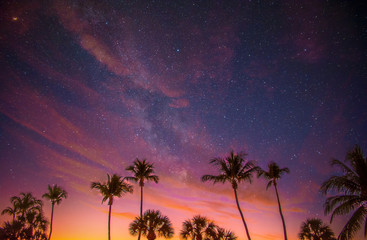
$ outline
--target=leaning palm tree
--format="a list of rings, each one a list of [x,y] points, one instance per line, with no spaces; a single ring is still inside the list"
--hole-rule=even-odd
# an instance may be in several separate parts
[[[108,200],[109,209],[108,220],[108,239],[110,240],[110,231],[111,209],[111,205],[112,207],[114,197],[120,197],[125,193],[132,193],[133,191],[133,187],[129,184],[125,182],[124,181],[121,176],[114,174],[111,178],[109,174],[108,173],[107,176],[108,178],[106,183],[94,182],[91,183],[91,188],[94,189],[94,188],[99,190],[103,197],[102,202],[102,203]]]
[[[216,225],[205,217],[198,215],[197,215],[192,218],[183,222],[183,228],[181,231],[180,235],[183,239],[200,240],[213,239],[215,235],[215,233]]]
[[[171,222],[167,216],[163,216],[158,210],[147,210],[144,214],[142,218],[140,217],[137,218],[130,224],[129,229],[131,235],[135,236],[140,233],[147,237],[148,240],[155,240],[157,236],[167,238],[173,238],[174,231]]]
[[[312,218],[302,223],[300,232],[298,235],[300,240],[335,240],[334,234],[329,226],[323,223],[321,219],[316,218]]]
[[[274,185],[276,195],[280,214],[283,226],[284,235],[284,239],[287,240],[287,235],[286,226],[284,218],[282,211],[281,205],[277,188],[277,182],[281,177],[284,173],[288,173],[290,172],[288,168],[282,168],[282,169],[274,162],[270,162],[268,165],[268,171],[267,171],[260,169],[259,172],[258,177],[263,176],[268,182],[266,189],[267,189],[272,185]]]
[[[235,195],[236,203],[242,219],[246,232],[248,240],[251,240],[247,225],[240,207],[237,194],[237,189],[240,182],[247,181],[251,183],[253,175],[258,169],[253,162],[249,161],[246,162],[244,159],[247,154],[242,152],[235,154],[232,150],[229,156],[225,158],[214,158],[209,162],[219,167],[220,173],[219,175],[205,175],[201,178],[203,182],[208,181],[213,181],[214,184],[218,182],[224,183],[227,182],[231,183]]]
[[[159,178],[158,176],[154,175],[154,168],[153,164],[147,162],[145,158],[141,162],[138,158],[134,161],[133,165],[127,167],[126,170],[132,172],[134,176],[130,177],[125,177],[125,179],[133,181],[138,182],[141,189],[140,213],[140,218],[142,218],[143,206],[143,189],[145,181],[153,181],[158,184]],[[140,240],[141,235],[140,231],[138,235],[138,240]]]
[[[52,239],[51,238],[52,231],[53,219],[54,206],[55,204],[59,205],[61,203],[62,199],[66,199],[67,197],[67,192],[59,186],[55,185],[52,188],[49,184],[48,187],[48,192],[44,194],[43,195],[42,197],[47,199],[50,201],[51,201],[52,206],[51,215],[50,230],[48,238],[48,240]]]
[[[324,207],[325,214],[331,213],[331,218],[330,222],[332,222],[335,216],[340,215],[345,215],[353,211],[354,211],[350,218],[339,234],[338,239],[343,240],[352,239],[356,232],[360,229],[362,224],[364,225],[364,234],[367,238],[367,159],[364,155],[360,147],[357,144],[352,151],[348,152],[344,163],[336,159],[332,159],[331,165],[339,167],[344,174],[340,176],[333,176],[323,183],[320,190],[323,194],[327,194],[329,191],[342,193],[327,198]]]

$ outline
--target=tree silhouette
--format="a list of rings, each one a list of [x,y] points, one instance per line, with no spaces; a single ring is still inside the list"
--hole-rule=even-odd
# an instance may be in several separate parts
[[[141,189],[141,193],[140,212],[140,218],[142,218],[143,204],[143,188],[146,180],[147,181],[153,181],[157,184],[159,180],[159,176],[154,175],[154,168],[153,164],[149,163],[148,163],[145,158],[142,162],[137,158],[132,165],[126,168],[126,170],[132,172],[134,176],[130,177],[125,177],[125,179],[133,181],[138,182]],[[141,232],[139,232],[138,239],[139,240],[141,236]]]
[[[213,164],[219,168],[220,174],[215,176],[216,175],[205,175],[201,178],[203,182],[208,181],[213,181],[214,184],[218,182],[224,183],[227,182],[231,183],[235,195],[236,203],[242,219],[246,232],[248,240],[251,240],[247,225],[242,212],[238,201],[237,190],[239,183],[245,181],[249,181],[251,184],[252,178],[254,173],[260,169],[254,165],[253,162],[249,161],[246,162],[244,159],[247,154],[242,152],[235,154],[232,150],[229,156],[225,158],[215,158],[210,161],[211,164]]]
[[[51,238],[53,221],[54,206],[55,204],[59,205],[61,203],[62,199],[66,199],[67,197],[67,192],[59,186],[55,185],[52,188],[49,184],[48,186],[48,192],[43,195],[42,197],[47,199],[50,201],[51,201],[52,206],[51,215],[50,230],[48,240],[52,239]]]
[[[12,203],[13,207],[8,207],[2,211],[3,214],[7,213],[11,213],[13,217],[13,222],[5,222],[2,230],[1,231],[4,238],[5,239],[17,240],[21,239],[34,240],[43,240],[47,239],[45,232],[47,228],[48,223],[43,214],[42,209],[43,204],[41,200],[37,199],[30,193],[21,193],[20,196],[14,196],[10,198],[10,202]]]
[[[323,223],[321,219],[315,218],[311,218],[302,223],[300,232],[298,235],[300,240],[335,240],[334,234],[330,228],[330,227],[324,224]]]
[[[125,193],[132,193],[133,191],[133,187],[129,184],[123,181],[121,176],[114,174],[111,178],[109,174],[108,173],[107,175],[107,179],[108,178],[106,183],[94,182],[91,183],[91,188],[94,189],[98,189],[102,195],[103,196],[102,203],[108,200],[109,209],[108,220],[108,239],[110,240],[110,231],[111,209],[111,205],[112,207],[114,197],[120,197]]]
[[[30,212],[36,211],[41,212],[43,204],[41,200],[36,199],[31,193],[22,193],[24,192],[20,193],[20,196],[12,196],[10,200],[14,207],[15,205],[19,214],[20,212],[20,216],[17,217],[21,220],[24,220],[26,214]]]
[[[130,224],[129,229],[131,235],[135,236],[140,233],[147,237],[148,240],[155,240],[157,236],[160,237],[169,238],[173,237],[174,231],[171,222],[167,216],[163,216],[160,211],[156,210],[147,210],[142,217],[137,218]]]
[[[340,215],[344,215],[354,211],[354,212],[339,234],[338,239],[345,240],[352,239],[355,233],[364,225],[364,234],[367,238],[367,158],[363,156],[363,152],[357,144],[352,150],[348,152],[344,163],[336,159],[332,159],[331,165],[339,167],[342,171],[343,175],[339,176],[333,176],[323,183],[320,190],[324,194],[335,191],[341,194],[333,196],[327,198],[324,207],[325,214],[331,213],[331,218],[330,222],[332,222],[335,216]]]
[[[183,239],[200,240],[213,239],[216,233],[215,232],[216,225],[205,217],[199,215],[195,215],[192,219],[186,220],[183,222],[183,228],[181,231],[180,235]]]
[[[214,234],[213,240],[236,240],[237,238],[233,232],[217,226],[215,232],[215,236]]]
[[[12,217],[13,222],[15,219],[15,217],[18,211],[18,209],[15,203],[16,202],[12,202],[13,206],[11,207],[6,207],[1,213],[2,215],[7,214],[11,215]]]
[[[282,211],[281,205],[277,188],[277,182],[281,177],[284,173],[288,173],[290,172],[288,168],[282,168],[282,169],[274,162],[270,162],[268,165],[268,171],[267,171],[260,169],[259,172],[258,176],[263,176],[268,182],[266,189],[267,189],[272,185],[274,186],[277,199],[278,205],[279,210],[283,226],[284,235],[284,239],[287,240],[287,235],[286,226],[284,218]]]

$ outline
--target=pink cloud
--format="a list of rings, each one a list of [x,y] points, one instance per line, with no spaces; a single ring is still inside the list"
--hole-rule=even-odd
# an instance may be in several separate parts
[[[190,102],[186,99],[180,98],[182,99],[172,99],[171,103],[169,105],[170,107],[177,108],[184,108],[188,107],[190,103],[188,103]]]

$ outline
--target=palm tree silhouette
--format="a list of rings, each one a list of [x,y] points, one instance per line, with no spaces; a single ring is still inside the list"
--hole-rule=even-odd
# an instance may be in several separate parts
[[[17,204],[16,206],[15,202],[12,202],[12,205],[14,206],[10,207],[6,207],[1,213],[1,215],[8,214],[12,216],[12,219],[14,222],[15,218],[15,217],[18,211]]]
[[[287,235],[286,226],[283,214],[282,215],[282,210],[278,192],[277,187],[277,182],[281,177],[284,173],[288,173],[290,172],[288,168],[282,168],[282,169],[274,162],[270,162],[268,165],[268,171],[263,170],[259,168],[259,172],[258,177],[262,176],[267,180],[269,181],[266,188],[267,189],[272,185],[274,185],[276,195],[280,214],[282,220],[284,235],[284,239],[287,240]]]
[[[311,218],[302,223],[300,232],[298,235],[300,240],[335,240],[334,234],[330,228],[330,227],[324,224],[323,223],[321,219],[315,218]]]
[[[56,185],[55,184],[52,188],[49,184],[48,186],[48,192],[42,195],[44,196],[41,197],[48,199],[50,202],[51,200],[52,207],[51,214],[50,231],[48,239],[49,240],[51,239],[52,230],[53,220],[54,205],[56,204],[58,205],[61,203],[62,199],[66,199],[68,194],[67,193],[65,190],[60,187]]]
[[[25,226],[28,226],[24,229],[23,233],[26,235],[25,239],[47,239],[47,237],[45,233],[47,229],[48,222],[44,216],[42,212],[41,213],[34,211],[28,213],[25,218]]]
[[[335,191],[341,193],[327,198],[324,207],[325,214],[331,213],[331,223],[336,215],[344,215],[354,211],[354,212],[342,230],[337,239],[345,240],[353,238],[354,234],[360,229],[362,224],[364,225],[364,233],[367,237],[367,158],[363,156],[363,153],[360,146],[356,145],[352,150],[348,152],[344,163],[336,159],[332,159],[331,165],[339,167],[344,174],[340,176],[333,176],[323,183],[320,189],[323,194],[327,194],[329,191],[333,192]]]
[[[125,179],[130,180],[135,182],[139,182],[139,185],[141,189],[141,193],[140,212],[140,218],[142,218],[143,204],[143,189],[145,181],[153,181],[157,184],[159,180],[159,176],[153,175],[154,173],[154,168],[153,164],[149,163],[148,163],[145,158],[142,162],[138,158],[134,161],[133,165],[127,167],[126,170],[131,172],[135,175],[131,177],[125,177]],[[139,240],[141,236],[141,232],[139,232],[138,239]]]
[[[214,235],[213,240],[236,240],[237,238],[233,232],[217,226],[216,228],[215,237]]]
[[[20,212],[20,216],[17,217],[22,221],[24,221],[26,214],[34,211],[41,212],[43,204],[41,200],[36,199],[31,193],[26,193],[22,192],[21,194],[20,192],[20,197],[18,196],[12,196],[10,200],[14,207],[15,205],[19,214]]]
[[[249,161],[246,162],[244,159],[247,154],[242,152],[235,154],[232,150],[229,156],[225,158],[215,158],[210,161],[210,163],[218,167],[220,171],[220,174],[216,176],[214,175],[205,175],[201,178],[203,182],[208,181],[213,181],[214,184],[218,182],[224,183],[226,182],[230,182],[234,191],[237,206],[241,216],[246,232],[248,240],[251,240],[247,225],[240,207],[238,200],[237,192],[238,184],[243,181],[248,181],[251,183],[254,172],[258,171],[258,167],[255,166],[253,162]]]
[[[191,240],[203,240],[210,239],[214,238],[215,234],[216,225],[205,217],[198,215],[197,215],[192,218],[183,222],[183,228],[181,231],[180,235],[184,240],[191,238]]]
[[[169,238],[173,237],[174,231],[171,223],[167,216],[163,216],[160,211],[156,210],[147,210],[144,214],[142,218],[140,217],[137,218],[130,224],[129,229],[131,235],[135,236],[141,233],[146,236],[148,240],[155,240],[157,236],[160,237]]]
[[[24,236],[23,231],[24,225],[21,221],[15,220],[11,222],[8,222],[10,221],[4,222],[4,226],[1,230],[2,234],[3,235],[1,239],[17,240]]]
[[[12,203],[13,207],[9,207],[3,210],[4,213],[9,213],[10,211],[13,216],[13,222],[5,222],[4,228],[5,234],[7,239],[47,239],[45,232],[47,228],[48,223],[43,214],[42,209],[42,201],[36,198],[30,193],[21,193],[20,196],[14,196],[10,198],[10,202]]]
[[[107,174],[107,175],[107,179],[108,178],[106,183],[94,182],[91,183],[91,188],[94,189],[94,188],[99,190],[103,197],[102,202],[102,203],[108,200],[109,209],[108,220],[108,239],[110,240],[110,231],[111,209],[111,205],[112,207],[114,197],[120,197],[125,193],[132,193],[133,191],[133,187],[129,184],[123,181],[121,176],[114,174],[111,178],[109,174]]]

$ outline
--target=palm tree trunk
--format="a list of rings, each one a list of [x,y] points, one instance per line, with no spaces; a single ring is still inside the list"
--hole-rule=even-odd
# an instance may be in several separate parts
[[[52,230],[53,218],[54,207],[54,203],[52,203],[51,217],[50,226],[50,231],[48,239],[49,240],[51,239]]]
[[[141,196],[140,211],[140,218],[142,221],[142,216],[143,202],[143,186],[141,186]],[[140,226],[139,231],[138,240],[140,240],[141,236],[141,228]]]
[[[245,227],[246,232],[248,240],[252,240],[251,239],[247,226],[247,225],[245,221],[244,217],[239,204],[238,199],[237,192],[235,188],[232,189],[234,189],[235,197],[238,209],[240,213],[243,223]]]
[[[281,217],[283,225],[284,235],[284,239],[287,240],[287,235],[285,222],[284,217],[282,213],[281,205],[280,203],[277,187],[275,183],[274,185],[275,189],[278,203],[279,210]]]
[[[110,228],[111,214],[111,205],[113,204],[109,205],[109,209],[108,224],[108,240],[110,240]]]

